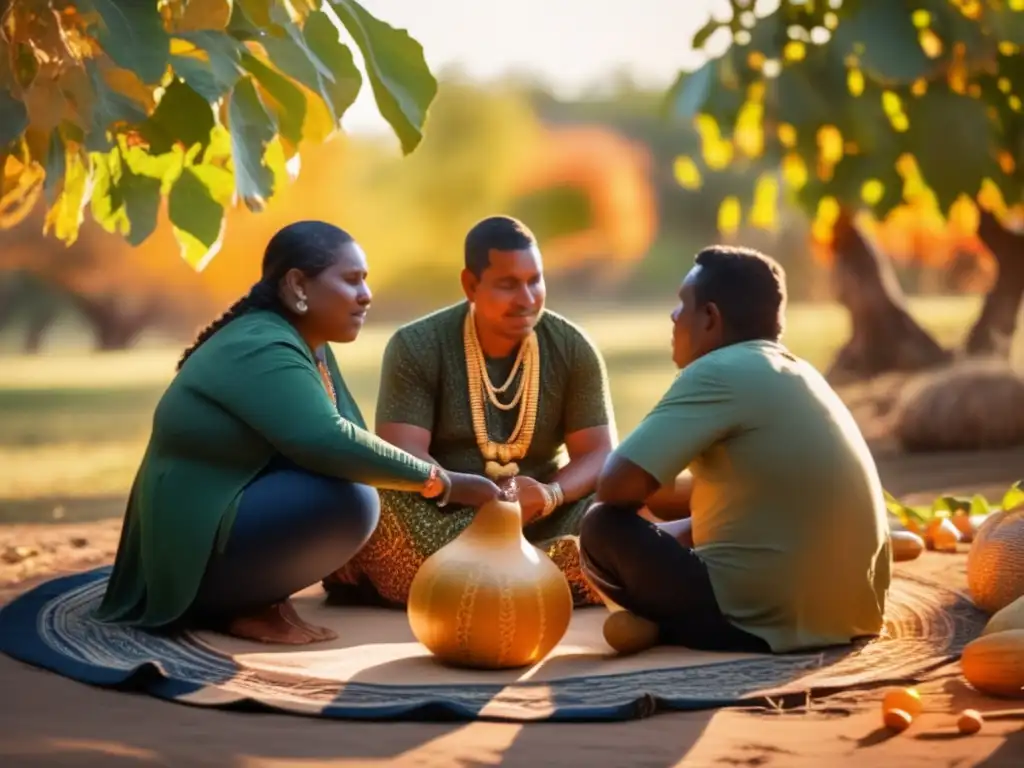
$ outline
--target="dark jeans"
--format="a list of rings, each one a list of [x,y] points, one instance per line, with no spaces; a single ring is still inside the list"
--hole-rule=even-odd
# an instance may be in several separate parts
[[[581,565],[586,575],[605,596],[632,613],[659,624],[662,643],[704,650],[758,652],[769,652],[770,648],[765,641],[733,626],[724,616],[716,600],[706,567],[696,553],[636,514],[636,510],[597,503],[588,512],[583,521],[580,537]]]
[[[223,553],[213,552],[190,614],[199,623],[220,623],[233,617],[264,608],[318,582],[353,558],[370,538],[379,521],[379,499],[375,488],[339,479],[315,474],[279,460],[251,482],[242,495],[236,517]]]

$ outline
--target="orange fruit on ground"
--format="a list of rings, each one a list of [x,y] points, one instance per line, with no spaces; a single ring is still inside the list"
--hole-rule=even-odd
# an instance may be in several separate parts
[[[899,709],[891,709],[885,711],[883,715],[883,721],[886,727],[898,733],[907,729],[912,723],[913,719],[909,713]]]
[[[957,726],[960,733],[968,735],[976,733],[981,729],[983,722],[983,717],[977,710],[971,709],[967,709],[962,712],[959,717],[957,722]]]
[[[886,693],[882,701],[882,705],[883,713],[892,710],[899,710],[909,714],[911,718],[915,718],[920,715],[923,709],[923,704],[920,695],[916,689],[912,688],[898,688],[890,690]]]

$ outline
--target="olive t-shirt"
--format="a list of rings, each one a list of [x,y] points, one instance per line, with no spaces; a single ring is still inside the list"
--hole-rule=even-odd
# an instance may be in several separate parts
[[[730,345],[703,356],[682,370],[659,403],[615,452],[666,484],[688,467],[695,478],[691,504],[694,550],[706,565],[718,603],[731,624],[765,640],[776,653],[839,644],[880,632],[891,573],[891,556],[883,491],[874,461],[853,416],[821,375],[779,343],[756,341]]]

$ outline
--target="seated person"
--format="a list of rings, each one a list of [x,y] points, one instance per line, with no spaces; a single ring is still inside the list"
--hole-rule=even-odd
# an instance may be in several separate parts
[[[559,315],[544,309],[545,290],[540,253],[531,232],[515,219],[499,216],[480,221],[467,233],[462,284],[468,301],[440,310],[398,329],[385,350],[375,426],[380,437],[419,457],[453,471],[486,474],[501,483],[514,473],[523,515],[524,535],[552,558],[568,577],[576,604],[601,604],[580,571],[577,541],[580,521],[590,501],[602,466],[614,443],[614,422],[606,372],[600,353],[578,328]],[[457,505],[439,507],[436,502],[399,489],[381,491],[381,523],[365,549],[324,585],[335,602],[369,602],[394,606],[405,605],[413,578],[426,558],[457,537],[470,524],[475,510]]]
[[[784,652],[843,644],[881,631],[892,567],[883,491],[873,458],[849,411],[819,373],[780,343],[786,299],[784,271],[776,262],[753,250],[713,246],[699,253],[679,292],[679,304],[672,313],[674,361],[681,371],[659,403],[613,453],[600,476],[596,501],[583,521],[580,542],[583,571],[616,612],[606,620],[605,637],[620,651],[635,651],[658,642],[708,650]],[[636,513],[659,486],[672,484],[687,467],[692,477],[691,517],[658,527]]]
[[[304,623],[289,603],[290,595],[322,580],[358,552],[373,532],[380,516],[376,488],[394,489],[429,498],[447,496],[452,502],[476,507],[498,496],[498,486],[484,478],[447,472],[366,432],[364,421],[344,382],[328,343],[355,341],[371,301],[364,253],[347,233],[329,224],[312,221],[288,225],[271,239],[263,259],[262,276],[249,293],[201,333],[181,359],[178,372],[156,407],[151,438],[130,494],[114,568],[97,615],[100,620],[149,629],[171,629],[189,625],[219,629],[246,639],[298,644],[333,638],[333,632]]]

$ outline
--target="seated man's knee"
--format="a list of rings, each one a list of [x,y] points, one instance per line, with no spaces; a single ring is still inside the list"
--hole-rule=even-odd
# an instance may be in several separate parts
[[[617,541],[621,540],[621,531],[630,523],[630,519],[636,516],[637,510],[596,501],[586,512],[581,523],[579,544],[581,550],[589,556],[599,556],[610,547],[614,548]]]

